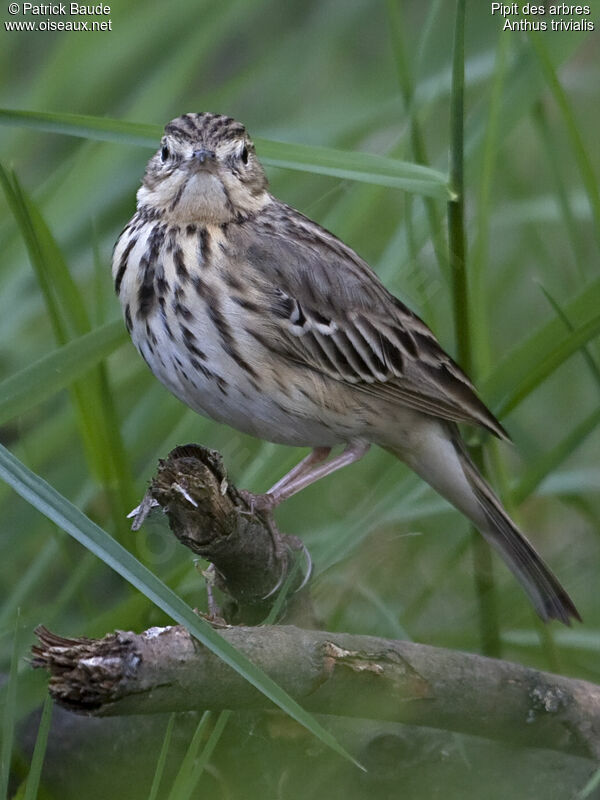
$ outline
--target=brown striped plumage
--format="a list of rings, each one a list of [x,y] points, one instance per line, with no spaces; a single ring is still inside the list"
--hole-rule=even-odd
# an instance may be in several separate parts
[[[112,273],[132,339],[153,372],[175,395],[198,412],[269,441],[314,448],[313,454],[268,492],[264,501],[273,505],[317,479],[361,457],[373,442],[395,453],[474,522],[520,580],[542,619],[557,618],[566,623],[578,613],[569,597],[529,543],[516,528],[471,461],[459,435],[456,422],[465,422],[483,427],[501,438],[509,438],[499,422],[480,400],[467,376],[443,350],[428,326],[385,289],[369,266],[345,243],[269,193],[266,178],[244,127],[233,119],[215,114],[187,114],[167,124],[161,146],[149,163],[138,196],[138,209],[115,245]],[[326,461],[331,448],[343,444],[343,453]]]

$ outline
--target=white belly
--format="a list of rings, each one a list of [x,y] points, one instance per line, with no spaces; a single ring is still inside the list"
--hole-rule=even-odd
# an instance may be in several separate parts
[[[290,365],[283,381],[281,365],[273,362],[273,353],[245,332],[246,311],[231,300],[231,293],[220,277],[219,264],[213,253],[218,250],[218,234],[212,234],[210,267],[203,264],[198,235],[179,236],[180,260],[187,266],[185,271],[178,267],[173,246],[164,241],[152,260],[148,260],[150,224],[133,229],[138,241],[129,251],[127,263],[119,284],[119,296],[133,342],[157,378],[177,397],[198,413],[265,440],[296,446],[333,446],[346,442],[356,434],[356,422],[361,410],[354,404],[333,408],[329,402],[319,402],[325,395],[318,378]],[[124,233],[115,249],[112,274],[117,275],[131,231]],[[147,284],[145,298],[139,293],[145,279]]]
[[[248,376],[220,347],[214,348],[213,356],[201,363],[204,369],[198,369],[187,356],[186,348],[181,342],[179,347],[159,336],[152,353],[144,330],[134,324],[132,339],[154,374],[175,396],[198,413],[246,433],[268,441],[295,446],[334,446],[345,441],[346,437],[331,428],[325,419],[320,419],[316,409],[308,416],[298,412],[297,407],[306,404],[306,397],[277,398],[272,395],[268,384],[262,392],[255,387],[261,385],[261,373],[256,380],[249,380]],[[197,325],[199,343],[210,352],[211,335],[204,325]],[[155,321],[149,321],[152,330]]]
[[[148,237],[142,228],[137,244],[130,250],[127,268],[122,276],[119,295],[133,342],[157,378],[177,397],[198,413],[265,440],[297,446],[332,446],[345,441],[347,437],[331,428],[332,421],[306,398],[306,387],[285,386],[283,395],[273,379],[273,369],[269,368],[270,356],[260,344],[243,333],[244,310],[230,300],[220,284],[216,266],[204,270],[197,253],[197,237],[190,237],[182,256],[186,265],[195,265],[195,271],[183,279],[178,275],[172,252],[165,245],[159,250],[157,261],[160,267],[145,303],[140,303],[140,286],[150,266],[144,258],[148,250]],[[119,242],[115,251],[113,270],[116,274],[125,243]]]

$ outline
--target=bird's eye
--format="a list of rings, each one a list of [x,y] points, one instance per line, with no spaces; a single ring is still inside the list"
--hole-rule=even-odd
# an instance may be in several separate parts
[[[246,146],[245,145],[241,153],[241,159],[244,164],[248,164],[248,150]]]
[[[161,151],[161,159],[163,163],[166,161],[169,156],[169,150],[167,146],[163,144]]]

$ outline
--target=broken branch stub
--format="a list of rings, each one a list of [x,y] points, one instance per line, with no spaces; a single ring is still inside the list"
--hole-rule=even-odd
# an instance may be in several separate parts
[[[152,480],[148,494],[166,513],[172,533],[190,550],[213,564],[216,571],[216,586],[228,595],[241,607],[256,606],[264,609],[271,605],[278,588],[282,586],[295,562],[295,556],[302,557],[303,544],[297,537],[279,533],[269,512],[255,510],[251,493],[240,491],[229,482],[221,456],[217,451],[192,444],[175,448],[165,459],[160,461],[157,474]],[[298,588],[302,580],[301,568],[293,588]]]

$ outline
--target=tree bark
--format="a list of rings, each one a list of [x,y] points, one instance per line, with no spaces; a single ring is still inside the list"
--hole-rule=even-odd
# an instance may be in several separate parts
[[[539,671],[503,661],[412,643],[365,636],[305,630],[291,626],[225,627],[220,634],[266,672],[306,708],[316,713],[391,721],[462,732],[529,746],[543,747],[596,759],[600,757],[600,686]],[[173,626],[151,629],[139,635],[123,631],[98,639],[64,639],[39,628],[40,645],[33,648],[33,665],[50,670],[50,692],[60,704],[71,709],[105,716],[199,709],[237,709],[274,707],[257,690],[191,637],[184,628]]]

